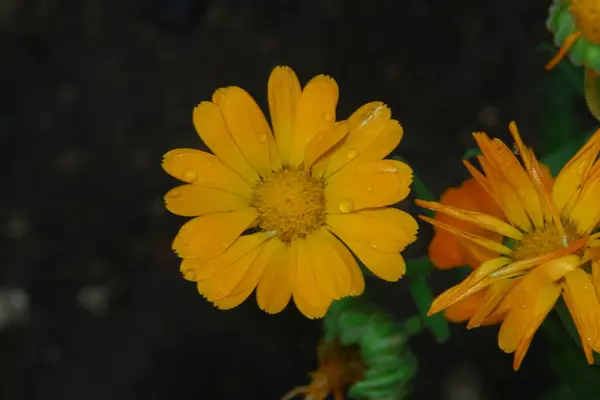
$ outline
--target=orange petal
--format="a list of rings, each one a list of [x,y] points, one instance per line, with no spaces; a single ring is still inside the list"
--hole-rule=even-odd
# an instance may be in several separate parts
[[[486,294],[487,290],[482,290],[464,298],[446,309],[444,315],[449,321],[454,322],[462,322],[470,319],[477,310],[482,303]]]
[[[293,130],[295,123],[298,105],[301,94],[301,87],[297,77],[293,70],[289,67],[285,66],[279,66],[274,68],[270,76],[268,84],[268,100],[272,124],[277,144],[278,150],[284,164],[289,164],[292,146]]]
[[[238,87],[232,86],[222,90],[219,106],[226,124],[232,137],[245,157],[261,176],[265,177],[270,175],[273,171],[281,168],[281,161],[277,152],[272,150],[277,148],[270,128],[261,110],[252,97],[244,90]]]
[[[361,242],[365,245],[381,251],[390,252],[398,252],[404,250],[405,247],[416,240],[416,235],[418,227],[413,217],[409,214],[403,211],[392,208],[381,208],[383,209],[364,210],[347,214],[330,214],[326,216],[326,223],[333,233],[344,241],[351,239]]]
[[[223,272],[241,260],[247,255],[257,250],[263,242],[271,238],[271,234],[265,232],[261,232],[239,237],[232,245],[221,254],[211,259],[187,258],[182,261],[179,269],[187,280],[196,281],[210,279]],[[248,269],[253,260],[249,260],[249,265],[243,268]]]
[[[192,149],[176,149],[170,151],[163,156],[162,168],[172,176],[182,181],[196,185],[208,187],[250,198],[252,194],[251,186],[214,155],[203,151]]]
[[[260,278],[265,270],[267,264],[270,260],[277,249],[279,249],[279,241],[275,240],[269,240],[261,246],[262,248],[258,256],[254,261],[249,269],[237,285],[231,292],[230,296],[237,296],[246,293],[250,294],[256,287]]]
[[[292,141],[292,150],[290,156],[290,164],[294,167],[298,167],[304,159],[306,146],[315,135],[333,125],[336,119],[336,108],[339,95],[338,85],[333,78],[323,75],[319,75],[310,80],[303,90],[300,98],[298,104],[297,114],[294,127],[294,133]]]
[[[176,187],[169,191],[165,196],[166,208],[171,212],[177,215],[186,216],[193,216],[239,210],[249,207],[249,199],[235,194],[208,187],[192,185],[189,184]]]
[[[467,328],[470,329],[481,326],[486,320],[489,324],[488,318],[498,307],[507,294],[519,281],[518,279],[505,279],[497,282],[489,286],[485,292],[485,296],[482,300],[477,310],[470,318]]]
[[[230,212],[210,214],[194,218],[182,226],[179,231],[173,242],[173,248],[181,258],[192,258],[209,259],[217,256],[227,250],[236,239],[240,236],[243,231],[251,226],[257,218],[257,214],[255,208],[248,208]]]
[[[434,237],[430,243],[428,250],[428,254],[431,261],[438,269],[448,269],[465,265],[469,265],[465,258],[460,244],[455,236],[448,232],[436,228]],[[472,267],[476,268],[479,264],[478,262],[477,265],[472,265]]]
[[[569,220],[573,222],[577,225],[577,231],[582,235],[588,235],[597,227],[600,220],[600,177],[598,177],[587,181],[581,190],[581,194],[577,200],[576,204],[569,216]]]
[[[521,240],[523,236],[522,232],[498,218],[480,212],[461,209],[429,201],[425,201],[417,199],[415,202],[419,206],[430,209],[461,220],[470,222],[477,225],[482,228],[492,231],[516,240]]]
[[[328,213],[346,213],[367,208],[383,207],[401,201],[408,195],[412,181],[412,169],[403,162],[391,160],[381,160],[357,164],[351,167],[345,168],[328,179],[325,189],[326,209]]]
[[[581,269],[576,269],[565,276],[565,278],[563,286],[566,294],[570,299],[570,304],[569,309],[574,318],[579,322],[578,328],[583,339],[581,344],[588,346],[597,351],[600,350],[600,303],[592,281],[589,274]]]
[[[593,284],[595,288],[598,295],[600,295],[600,260],[592,262],[592,268],[591,266]]]
[[[270,314],[275,314],[281,312],[287,305],[291,297],[292,287],[293,283],[290,270],[292,265],[290,259],[289,248],[277,239],[275,238],[271,241],[276,243],[276,248],[265,269],[258,283],[257,292],[257,301],[260,308]]]
[[[348,132],[348,125],[346,121],[341,121],[321,131],[310,140],[306,146],[304,162],[304,168],[308,171],[316,161],[328,152],[346,136]],[[318,177],[313,174],[316,179]]]
[[[206,145],[220,160],[248,182],[248,183],[253,184],[259,180],[259,176],[242,153],[234,141],[226,125],[220,110],[216,104],[209,102],[202,102],[193,110],[193,122],[197,132]]]
[[[383,135],[391,138],[386,141],[391,142],[402,136],[401,127],[399,131],[397,122],[389,125],[391,115],[391,111],[386,105],[381,102],[372,102],[362,106],[353,113],[348,120],[349,128],[348,136],[345,142],[328,157],[326,165],[324,165],[323,176],[327,177],[338,171],[348,164],[361,157],[362,153],[369,153],[367,149],[374,145],[379,137]],[[373,149],[373,153],[381,152],[382,144],[378,144]],[[372,161],[374,157],[365,155],[364,161]]]

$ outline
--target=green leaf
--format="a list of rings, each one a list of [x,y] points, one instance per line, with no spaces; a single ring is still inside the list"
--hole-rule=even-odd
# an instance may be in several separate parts
[[[410,259],[406,261],[406,277],[428,276],[431,271],[435,268],[428,256],[422,256],[424,257]]]
[[[562,147],[551,153],[541,159],[542,163],[549,167],[553,176],[557,175],[563,167],[575,154],[584,144],[595,131],[595,129],[582,136],[565,143]]]
[[[561,322],[571,337],[580,348],[582,348],[581,339],[578,331],[573,321],[570,313],[566,305],[561,298],[556,304],[555,308]],[[600,357],[597,353],[593,352],[595,363],[596,365],[600,365]]]
[[[450,333],[448,323],[442,314],[437,314],[430,316],[426,315],[429,308],[434,298],[433,294],[425,276],[418,276],[409,286],[409,290],[416,303],[417,308],[421,316],[424,320],[427,326],[432,332],[439,344],[445,342],[448,338]]]

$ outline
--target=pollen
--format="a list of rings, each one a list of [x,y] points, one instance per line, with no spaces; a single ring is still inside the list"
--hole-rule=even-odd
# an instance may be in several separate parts
[[[512,258],[518,261],[531,258],[545,254],[551,253],[566,247],[571,243],[580,238],[574,224],[564,224],[564,234],[561,234],[556,225],[551,224],[524,235],[523,239],[517,242],[513,250]]]
[[[325,205],[324,182],[315,179],[308,173],[302,170],[284,168],[261,181],[256,186],[251,204],[258,210],[258,227],[264,231],[274,232],[282,242],[289,242],[294,239],[301,238],[314,231],[324,224],[325,218]]]

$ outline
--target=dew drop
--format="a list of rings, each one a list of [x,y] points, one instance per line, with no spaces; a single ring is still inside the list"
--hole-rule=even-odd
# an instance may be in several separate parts
[[[186,171],[185,169],[183,176],[183,180],[189,183],[190,183],[194,182],[197,176],[197,174],[195,170],[191,169],[187,169]]]
[[[265,142],[267,140],[267,136],[269,136],[265,133],[261,134],[260,134],[258,138],[260,142]]]
[[[195,271],[190,269],[190,270],[185,271],[183,275],[184,279],[191,281],[193,281],[195,278]]]
[[[347,154],[348,159],[353,160],[357,158],[359,154],[358,150],[354,149],[350,149]]]
[[[398,169],[394,167],[390,167],[388,166],[382,169],[383,172],[397,173],[398,171]]]
[[[374,186],[370,185],[368,186],[367,186],[366,190],[368,191],[366,192],[371,192],[373,191],[373,187]]]
[[[325,122],[329,122],[333,121],[333,114],[327,112],[323,114],[323,118]]]
[[[230,242],[225,241],[224,240],[221,244],[222,247],[226,249],[227,248],[231,245]]]
[[[174,189],[176,190],[171,190],[168,195],[169,198],[177,198],[181,196],[181,194],[180,190]],[[183,226],[182,229],[183,231]],[[185,225],[184,226],[185,228]]]
[[[346,213],[348,213],[352,211],[353,209],[353,204],[352,200],[348,200],[350,199],[342,201],[339,204],[339,208],[341,212]]]
[[[371,248],[376,249],[378,248],[378,245],[376,244],[371,244]]]

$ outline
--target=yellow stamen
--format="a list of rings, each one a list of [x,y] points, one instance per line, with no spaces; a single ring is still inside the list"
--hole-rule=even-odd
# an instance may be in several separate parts
[[[264,231],[273,231],[284,242],[289,242],[294,239],[303,237],[321,227],[325,220],[325,199],[323,182],[316,180],[307,172],[289,168],[285,168],[273,174],[262,181],[256,186],[251,204],[257,209],[259,215],[258,226]]]

